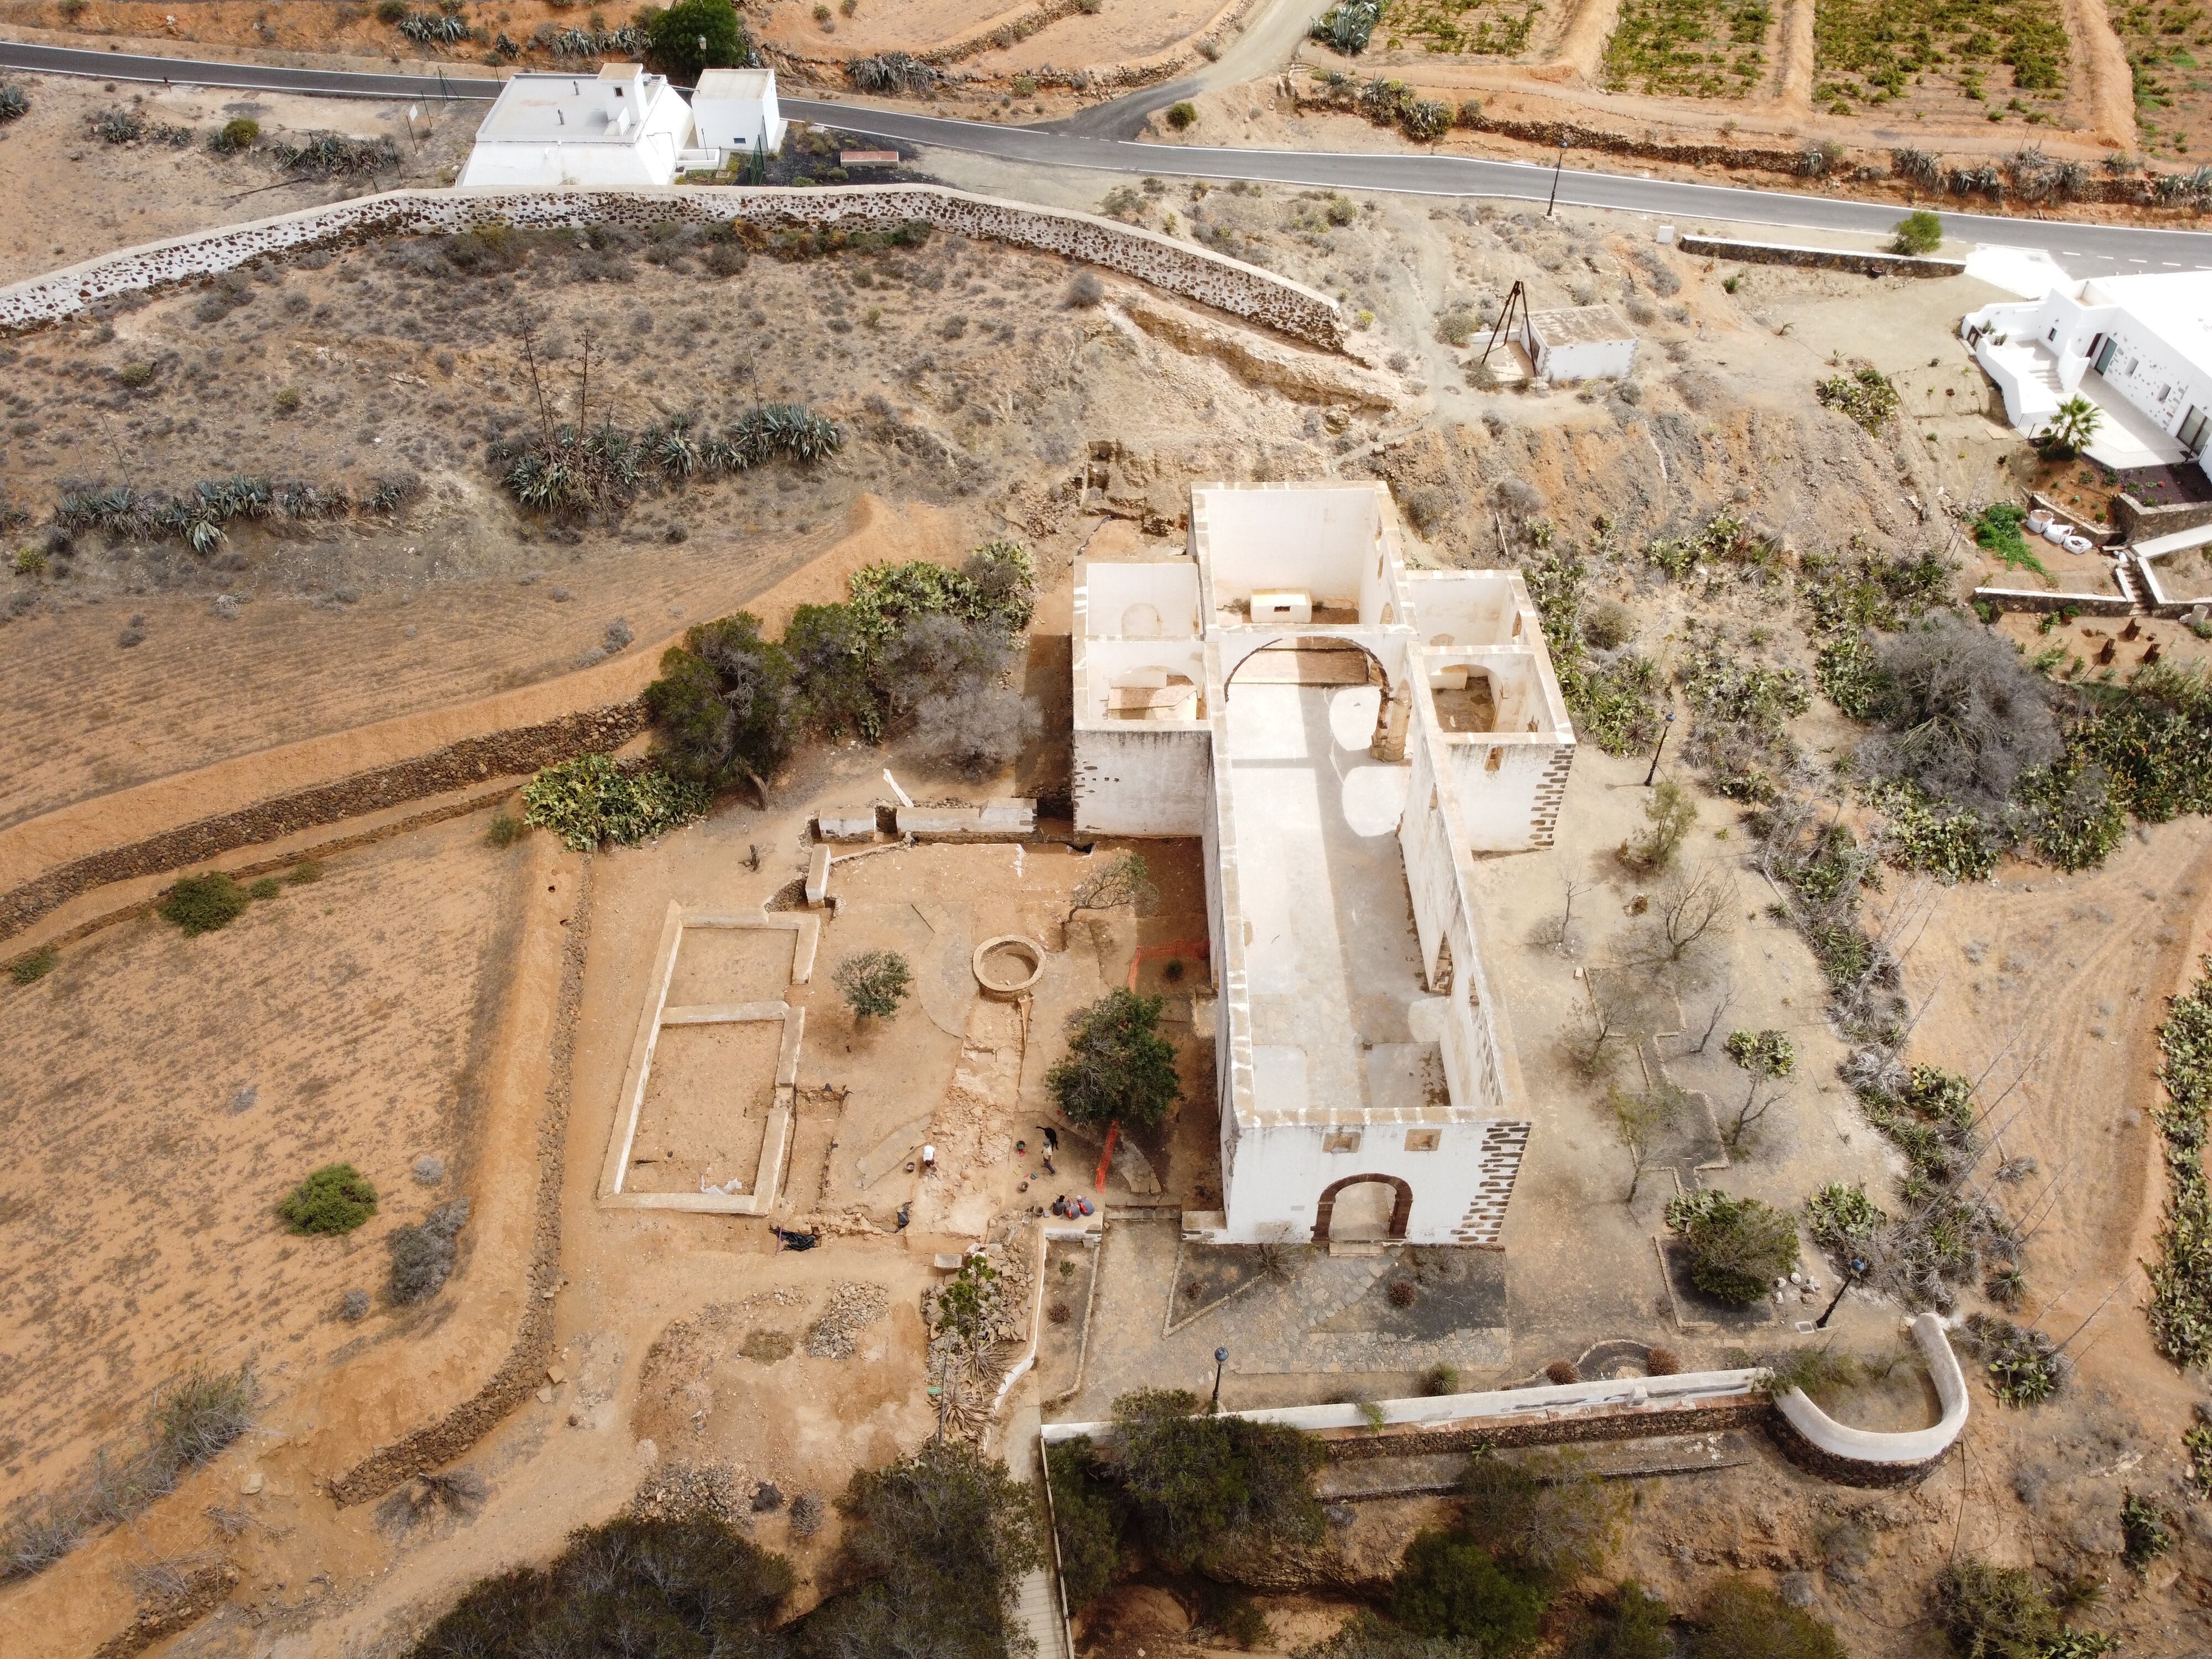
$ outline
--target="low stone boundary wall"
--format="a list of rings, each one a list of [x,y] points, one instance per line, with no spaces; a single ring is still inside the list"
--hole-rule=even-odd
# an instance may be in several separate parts
[[[1775,1401],[1783,1448],[1795,1461],[1831,1479],[1856,1486],[1894,1486],[1915,1482],[1946,1455],[1963,1431],[1971,1409],[1964,1375],[1936,1315],[1924,1311],[1911,1321],[1911,1332],[1927,1362],[1943,1410],[1938,1423],[1923,1430],[1901,1432],[1873,1431],[1838,1424],[1796,1388],[1790,1389]]]
[[[2151,540],[2212,524],[2212,502],[2185,502],[2148,506],[2124,491],[2112,497],[2113,512],[2120,538],[2131,544]]]
[[[1712,257],[1743,262],[1848,270],[1872,276],[1897,275],[1920,277],[1945,277],[1966,274],[1965,262],[1873,252],[1833,249],[1683,235],[1676,244],[1685,254]]]
[[[1971,597],[1976,603],[1987,603],[2002,611],[2015,611],[2039,613],[2060,611],[2070,606],[2077,615],[2124,616],[2133,612],[2136,602],[2122,595],[2072,593],[2052,590],[2023,590],[1996,587],[1977,587]]]
[[[1329,350],[1342,349],[1346,325],[1337,303],[1322,294],[1257,268],[1142,228],[1086,213],[1052,210],[930,185],[901,184],[817,187],[678,186],[664,190],[399,190],[128,249],[0,289],[0,334],[26,329],[82,313],[102,301],[201,282],[255,260],[402,234],[453,233],[491,224],[538,228],[609,222],[641,225],[672,221],[869,228],[920,220],[955,234],[1069,257],[1110,270]]]
[[[549,722],[462,740],[422,756],[186,824],[139,842],[87,856],[48,872],[0,896],[0,940],[14,936],[73,897],[112,882],[170,872],[222,854],[432,795],[467,788],[488,778],[523,774],[583,753],[613,750],[644,729],[647,716],[641,701],[570,714]]]

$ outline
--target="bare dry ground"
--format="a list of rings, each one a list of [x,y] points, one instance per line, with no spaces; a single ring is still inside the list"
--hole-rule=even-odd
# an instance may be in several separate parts
[[[289,885],[224,930],[193,939],[153,919],[110,930],[33,986],[11,992],[0,1078],[0,1125],[14,1153],[0,1194],[0,1325],[9,1332],[0,1370],[0,1413],[8,1420],[0,1505],[59,1486],[79,1474],[97,1445],[129,1449],[150,1394],[198,1364],[226,1370],[247,1362],[273,1382],[318,1370],[343,1351],[370,1354],[422,1322],[386,1297],[387,1237],[434,1205],[470,1190],[489,1049],[501,1015],[523,857],[483,846],[481,820],[462,820],[332,863],[312,883]],[[380,1193],[376,1218],[341,1238],[293,1237],[275,1212],[291,1186],[311,1170],[337,1161],[354,1164]],[[376,1310],[359,1324],[339,1319],[340,1297],[356,1288],[371,1292]],[[445,1164],[444,1178],[425,1184],[410,1170],[425,1155]]]

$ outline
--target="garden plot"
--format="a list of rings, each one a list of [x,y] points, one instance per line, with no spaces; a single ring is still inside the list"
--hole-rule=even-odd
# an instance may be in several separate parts
[[[1698,99],[1742,99],[1763,89],[1776,55],[1777,11],[1764,0],[1624,0],[1616,27],[1607,46],[1603,64],[1604,84],[1609,90]]]
[[[2169,0],[2163,3],[2120,3],[2107,5],[2106,15],[2133,67],[2137,126],[2145,155],[2203,159],[2212,132],[2212,22],[2203,6]]]
[[[1539,0],[1387,0],[1376,27],[1376,35],[1391,52],[1407,48],[1459,57],[1539,58],[1547,53],[1572,9],[1563,5],[1547,6]]]
[[[1820,0],[1814,22],[1814,102],[1836,114],[1881,107],[1891,120],[1900,115],[1952,121],[2010,116],[2033,125],[2060,120],[2069,82],[2070,47],[2062,8],[2052,0]]]

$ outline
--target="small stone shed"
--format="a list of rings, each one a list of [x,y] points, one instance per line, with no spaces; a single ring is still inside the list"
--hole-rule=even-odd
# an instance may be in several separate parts
[[[1520,342],[1539,376],[1556,382],[1626,376],[1632,371],[1638,339],[1627,323],[1607,305],[1529,313],[1521,325]]]

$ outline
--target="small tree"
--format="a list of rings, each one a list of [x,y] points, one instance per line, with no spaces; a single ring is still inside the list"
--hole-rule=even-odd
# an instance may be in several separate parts
[[[1117,989],[1070,1018],[1068,1053],[1047,1074],[1047,1082],[1062,1111],[1073,1122],[1099,1129],[1116,1121],[1131,1127],[1149,1127],[1163,1121],[1182,1097],[1173,1044],[1158,1032],[1165,999]]]
[[[1935,252],[1943,241],[1943,228],[1938,214],[1926,210],[1917,210],[1907,215],[1896,224],[1891,252],[1911,257],[1923,257]]]
[[[740,612],[691,629],[682,646],[672,647],[661,657],[660,677],[647,687],[643,696],[659,734],[661,763],[672,775],[713,789],[744,780],[751,782],[764,805],[769,798],[765,780],[789,750],[798,721],[790,654],[780,644],[763,639],[758,617]]]
[[[304,1235],[337,1235],[353,1231],[375,1213],[378,1195],[375,1188],[349,1164],[339,1163],[318,1168],[299,1183],[279,1206],[279,1212],[293,1232]]]
[[[1121,1522],[1112,1491],[1100,1473],[1093,1443],[1086,1435],[1045,1449],[1052,1490],[1052,1509],[1063,1584],[1071,1612],[1079,1612],[1109,1588],[1119,1567]]]
[[[1537,1452],[1503,1457],[1486,1451],[1472,1457],[1460,1480],[1460,1528],[1496,1557],[1549,1583],[1564,1584],[1601,1570],[1616,1547],[1629,1512],[1630,1493],[1595,1474],[1579,1452]]]
[[[834,972],[833,980],[857,1018],[892,1017],[906,997],[911,984],[911,972],[905,958],[895,951],[877,948],[845,959]]]
[[[1762,1085],[1770,1081],[1787,1078],[1794,1072],[1796,1055],[1791,1040],[1785,1032],[1770,1028],[1755,1032],[1740,1029],[1732,1032],[1724,1042],[1724,1053],[1749,1075],[1748,1092],[1723,1138],[1732,1155],[1780,1097],[1776,1092],[1761,1098]]]
[[[1690,1254],[1690,1279],[1699,1290],[1723,1301],[1740,1304],[1753,1304],[1765,1295],[1771,1284],[1796,1267],[1800,1257],[1795,1218],[1753,1197],[1734,1197],[1715,1190],[1703,1189],[1680,1195],[1668,1203],[1665,1218],[1668,1227],[1682,1238]]]
[[[657,67],[680,79],[694,81],[708,67],[742,67],[750,60],[751,52],[745,28],[730,0],[678,0],[677,3],[653,18],[647,28],[648,52]]]
[[[1545,1587],[1498,1564],[1480,1543],[1458,1532],[1431,1531],[1420,1533],[1411,1544],[1392,1585],[1389,1610],[1398,1624],[1422,1636],[1471,1642],[1485,1659],[1510,1659],[1534,1642],[1550,1599]]]
[[[1315,1475],[1325,1460],[1320,1443],[1297,1428],[1206,1413],[1205,1400],[1186,1390],[1144,1390],[1121,1396],[1114,1402],[1116,1468],[1134,1520],[1153,1554],[1170,1568],[1186,1568],[1236,1534],[1249,1534],[1279,1543],[1316,1544],[1326,1532],[1323,1511],[1314,1488]]]
[[[1784,1601],[1773,1591],[1747,1578],[1732,1577],[1720,1579],[1707,1594],[1693,1623],[1689,1649],[1692,1659],[1848,1659],[1846,1650],[1831,1626]]]
[[[1732,927],[1731,913],[1738,898],[1734,881],[1725,872],[1705,868],[1673,878],[1656,897],[1650,914],[1631,931],[1622,956],[1625,963],[1664,983],[1677,985],[1700,978],[1708,959]]]
[[[1650,1166],[1659,1142],[1679,1120],[1687,1098],[1678,1086],[1664,1080],[1641,1092],[1632,1092],[1614,1085],[1607,1091],[1607,1112],[1610,1127],[1630,1162],[1630,1179],[1624,1201],[1632,1205],[1637,1198],[1642,1176]]]
[[[1668,1628],[1670,1611],[1666,1601],[1632,1579],[1623,1580],[1612,1592],[1599,1598],[1591,1609],[1591,1620],[1569,1652],[1570,1659],[1673,1659],[1675,1647]]]
[[[2048,452],[2054,459],[2070,459],[2087,445],[2102,422],[2102,411],[2087,398],[2077,393],[2063,401],[2043,434]]]
[[[1198,112],[1194,103],[1185,100],[1174,103],[1167,112],[1166,118],[1170,127],[1178,131],[1188,129],[1198,120]]]
[[[1671,867],[1683,842],[1697,821],[1695,803],[1689,793],[1672,779],[1660,779],[1644,808],[1650,828],[1630,838],[1624,849],[1626,860],[1638,869],[1656,872]]]
[[[1067,918],[1071,922],[1079,910],[1114,908],[1127,904],[1141,912],[1158,901],[1158,890],[1150,879],[1148,866],[1142,854],[1130,849],[1117,853],[1100,868],[1087,875],[1073,890]]]

